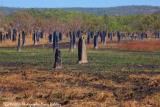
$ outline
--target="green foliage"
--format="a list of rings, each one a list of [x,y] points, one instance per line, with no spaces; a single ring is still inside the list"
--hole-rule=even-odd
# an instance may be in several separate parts
[[[65,31],[72,30],[80,29],[85,30],[95,30],[93,31],[100,30],[118,31],[117,30],[128,32],[137,31],[155,31],[160,30],[160,14],[140,15],[120,16],[111,16],[103,15],[105,16],[100,16],[93,14],[84,13],[80,12],[69,11],[65,11],[61,9],[28,9],[26,10],[22,10],[9,15],[4,17],[2,22],[1,23],[9,25],[9,23],[12,23],[14,27],[15,26],[16,26],[18,22],[21,26],[19,27],[28,31],[39,28],[44,29],[52,29],[52,30],[56,29]]]

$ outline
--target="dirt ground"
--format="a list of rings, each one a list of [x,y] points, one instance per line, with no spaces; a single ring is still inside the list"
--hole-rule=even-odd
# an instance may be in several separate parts
[[[91,73],[76,71],[59,70],[57,71],[48,71],[44,69],[39,69],[30,65],[20,66],[13,65],[9,64],[1,64],[0,67],[0,105],[3,107],[5,102],[23,102],[31,104],[36,102],[37,103],[46,103],[44,104],[55,103],[62,105],[60,106],[69,107],[160,107],[160,73],[143,73],[145,72],[140,73],[118,72],[110,72],[101,74],[99,73]]]

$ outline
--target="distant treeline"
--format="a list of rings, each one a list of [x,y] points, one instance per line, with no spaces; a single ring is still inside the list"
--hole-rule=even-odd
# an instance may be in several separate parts
[[[51,9],[53,10],[57,9],[67,11],[74,11],[79,12],[90,13],[98,15],[102,15],[117,16],[135,15],[142,14],[149,14],[160,13],[160,6],[147,6],[143,5],[137,6],[132,5],[128,6],[123,6],[111,7],[95,8],[97,7],[93,8],[82,8],[78,7],[72,8],[36,8],[36,10],[41,10],[43,11],[47,9]],[[14,12],[28,9],[30,8],[23,8],[7,7],[0,7],[0,11],[2,11],[6,14],[10,14]]]
[[[58,10],[47,9],[43,10],[31,9],[26,9],[28,10],[24,10],[18,11],[8,15],[4,15],[3,13],[0,13],[0,24],[1,30],[5,31],[13,27],[19,30],[24,30],[27,32],[32,32],[36,30],[40,29],[46,32],[53,32],[54,30],[58,30],[64,32],[73,31],[73,30],[94,31],[118,31],[129,32],[150,31],[156,31],[160,30],[160,14],[155,13],[157,14],[140,15],[120,16],[108,16],[106,15],[100,16],[93,14],[85,13],[81,12],[67,11],[56,9]]]

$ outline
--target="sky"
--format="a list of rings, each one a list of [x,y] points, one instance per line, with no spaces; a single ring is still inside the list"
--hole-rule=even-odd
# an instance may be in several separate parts
[[[156,6],[160,6],[160,0],[0,0],[0,6],[5,7],[13,7],[30,8],[56,8],[73,7],[114,7],[118,6],[135,5],[147,5]]]

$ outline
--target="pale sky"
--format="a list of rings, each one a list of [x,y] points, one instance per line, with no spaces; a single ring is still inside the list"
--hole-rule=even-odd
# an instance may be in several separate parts
[[[160,6],[160,0],[0,0],[0,6],[7,7],[19,7],[32,8],[30,7],[35,8],[37,7],[42,8],[55,8],[72,7],[113,7],[118,6],[135,5],[147,5],[156,6]]]

